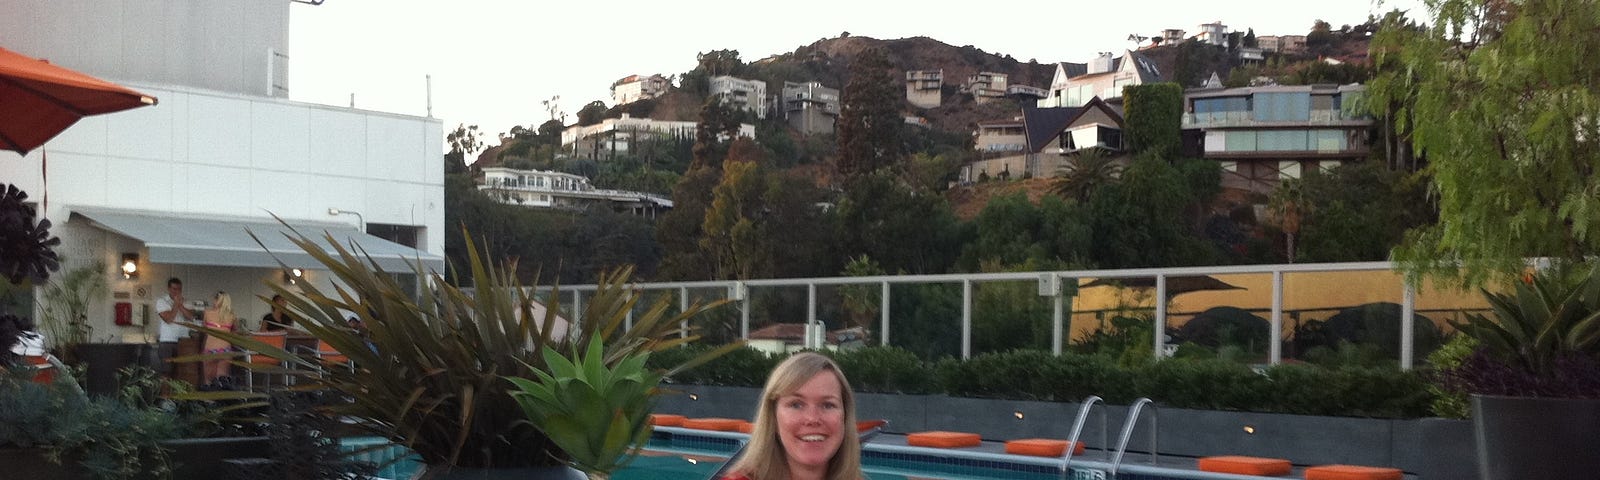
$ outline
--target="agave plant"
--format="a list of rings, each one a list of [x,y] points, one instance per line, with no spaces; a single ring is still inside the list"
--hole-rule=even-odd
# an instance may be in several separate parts
[[[686,327],[689,319],[723,303],[695,304],[672,316],[665,299],[634,319],[631,329],[622,327],[641,294],[629,286],[631,267],[603,274],[582,315],[561,333],[559,294],[552,294],[540,317],[534,292],[518,283],[514,262],[496,263],[485,260],[467,235],[468,268],[475,287],[470,293],[432,271],[415,296],[356,247],[346,248],[328,235],[321,240],[335,250],[327,253],[318,242],[296,232],[289,238],[326,268],[336,280],[331,292],[306,283],[298,293],[274,283],[271,288],[288,299],[296,324],[348,357],[354,368],[324,364],[312,355],[276,348],[230,332],[204,329],[239,346],[287,363],[288,369],[235,362],[258,373],[276,373],[298,376],[297,388],[332,390],[350,399],[349,403],[328,407],[328,413],[365,419],[355,426],[407,446],[421,457],[433,472],[458,468],[520,468],[564,465],[572,454],[530,423],[506,387],[506,377],[529,378],[552,374],[546,353],[575,351],[574,346],[601,342],[606,348],[599,361],[606,366],[631,365],[634,358],[697,340]],[[732,344],[678,366],[689,367],[741,346]],[[350,327],[343,313],[352,312],[366,327],[359,331]],[[249,397],[244,393],[191,395],[191,398]]]
[[[1585,272],[1575,272],[1568,268],[1551,268],[1531,275],[1525,281],[1516,283],[1511,293],[1497,293],[1483,290],[1483,294],[1491,305],[1493,318],[1473,313],[1465,323],[1452,322],[1456,328],[1477,341],[1485,361],[1509,368],[1511,372],[1522,372],[1537,384],[1541,380],[1552,380],[1565,375],[1566,365],[1572,365],[1574,360],[1585,360],[1589,363],[1600,357],[1600,265]]]
[[[596,477],[605,477],[612,471],[625,465],[636,455],[635,447],[643,444],[649,436],[649,419],[662,375],[644,368],[649,353],[635,354],[609,367],[603,360],[605,348],[597,336],[583,352],[575,351],[568,358],[547,347],[542,353],[549,372],[533,369],[536,379],[506,377],[516,388],[510,392],[533,425],[542,431],[567,454],[571,465]]]

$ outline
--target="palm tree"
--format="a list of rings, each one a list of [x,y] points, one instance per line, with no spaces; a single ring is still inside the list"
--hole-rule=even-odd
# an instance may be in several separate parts
[[[1086,202],[1095,191],[1114,182],[1120,177],[1121,167],[1115,163],[1115,159],[1098,150],[1093,149],[1080,152],[1070,158],[1067,164],[1058,170],[1056,179],[1051,188],[1052,192],[1069,199],[1074,199],[1080,202]]]

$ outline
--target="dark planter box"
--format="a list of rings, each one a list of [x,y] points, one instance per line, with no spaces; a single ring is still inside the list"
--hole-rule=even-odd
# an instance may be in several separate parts
[[[1379,419],[1165,408],[1157,408],[1159,451],[1164,456],[1199,457],[1217,455],[1247,455],[1288,459],[1301,466],[1339,463],[1400,468],[1422,480],[1457,480],[1470,477],[1474,463],[1471,423],[1461,420],[1437,419]],[[1080,404],[922,395],[857,394],[860,419],[889,419],[888,431],[901,433],[934,430],[950,430],[977,433],[987,440],[1007,440],[1023,438],[1068,438]],[[693,417],[729,417],[752,420],[760,393],[757,388],[702,386],[672,386],[684,394],[663,397],[655,411]],[[1092,410],[1080,437],[1090,448],[1101,448],[1101,408]],[[1128,445],[1129,454],[1146,453],[1149,448],[1149,413],[1144,414]],[[1128,408],[1114,404],[1104,409],[1110,443],[1116,442]]]
[[[39,480],[86,480],[91,477],[71,459],[64,459],[63,464],[53,463],[46,459],[43,449],[35,448],[0,448],[0,467],[3,467],[3,477],[8,478]]]
[[[1595,478],[1600,468],[1600,400],[1557,399],[1472,395],[1472,403],[1479,469],[1482,480],[1558,479]]]
[[[74,350],[77,363],[87,366],[84,390],[92,395],[107,396],[116,394],[120,387],[117,378],[117,372],[122,368],[135,365],[151,366],[154,361],[154,349],[145,344],[88,343],[77,345]]]
[[[262,457],[270,454],[270,448],[267,437],[223,437],[221,438],[195,438],[170,440],[161,442],[162,446],[170,450],[170,458],[174,466],[174,480],[197,480],[226,478],[226,460],[241,458]]]

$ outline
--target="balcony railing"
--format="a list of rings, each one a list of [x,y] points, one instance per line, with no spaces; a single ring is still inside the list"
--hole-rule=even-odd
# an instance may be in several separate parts
[[[1288,125],[1340,125],[1369,122],[1371,118],[1365,115],[1350,115],[1338,109],[1310,110],[1307,120],[1282,120],[1264,121],[1256,120],[1253,111],[1236,111],[1184,114],[1182,122],[1183,126],[1197,128],[1209,128]]]

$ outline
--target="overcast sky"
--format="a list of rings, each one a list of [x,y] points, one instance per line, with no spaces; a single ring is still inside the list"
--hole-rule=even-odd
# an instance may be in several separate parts
[[[1168,27],[1197,33],[1199,24],[1220,20],[1232,30],[1251,28],[1259,35],[1306,33],[1317,18],[1338,26],[1364,22],[1369,14],[1419,5],[1420,0],[1278,0],[1068,2],[1031,0],[1000,2],[894,2],[878,0],[778,2],[714,0],[680,2],[617,0],[327,0],[322,6],[292,4],[290,35],[290,94],[295,100],[348,106],[352,92],[357,108],[415,115],[427,114],[426,75],[432,75],[432,115],[443,120],[447,132],[460,123],[477,124],[491,139],[515,125],[536,125],[549,119],[541,103],[556,95],[570,122],[581,105],[598,99],[610,104],[609,85],[629,74],[680,74],[694,67],[696,53],[719,49],[736,49],[746,63],[844,33],[883,39],[925,36],[956,46],[971,45],[987,52],[1042,62],[1085,62],[1099,51],[1119,51],[1132,47],[1128,34],[1150,35]]]

